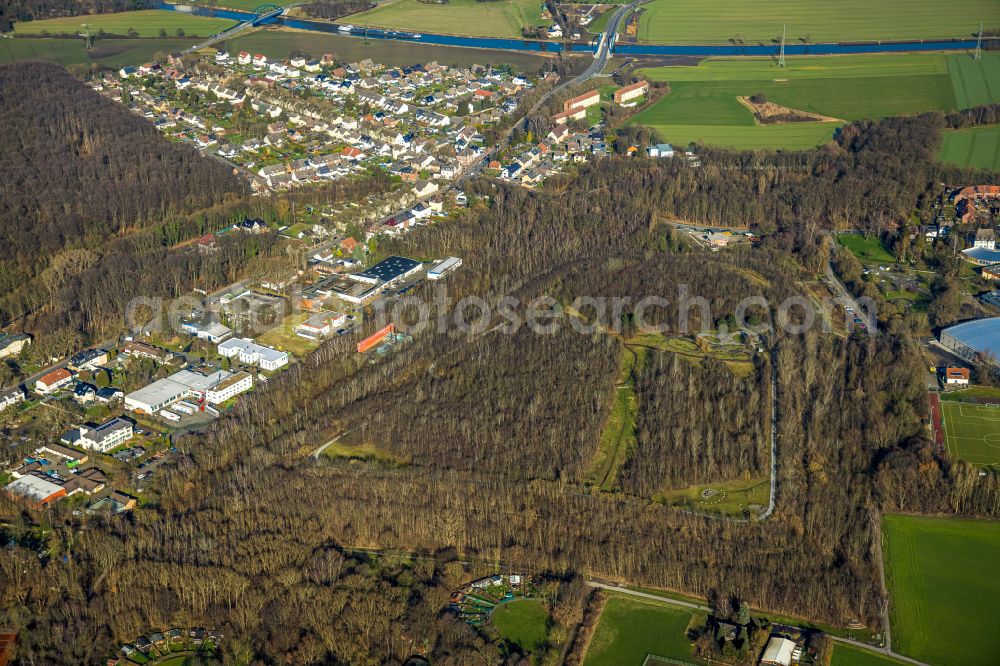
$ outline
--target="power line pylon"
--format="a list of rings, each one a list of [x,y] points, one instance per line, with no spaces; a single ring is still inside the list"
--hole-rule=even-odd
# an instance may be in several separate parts
[[[783,25],[782,35],[781,39],[778,62],[778,67],[784,68],[786,64],[785,61],[785,47],[786,31],[786,27],[787,26]]]
[[[983,33],[983,24],[981,20],[977,37],[977,43],[975,52],[974,59],[978,61],[981,60],[981,45]]]

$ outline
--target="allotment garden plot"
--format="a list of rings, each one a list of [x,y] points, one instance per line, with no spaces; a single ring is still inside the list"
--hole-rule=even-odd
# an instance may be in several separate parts
[[[952,455],[978,465],[1000,468],[1000,405],[974,404],[944,401],[941,404],[945,431],[946,445]]]

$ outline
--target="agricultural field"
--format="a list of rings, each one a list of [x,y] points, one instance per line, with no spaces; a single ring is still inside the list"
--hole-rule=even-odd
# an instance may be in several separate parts
[[[1000,126],[988,126],[968,128],[957,130],[947,130],[942,132],[942,143],[939,153],[939,159],[944,162],[961,166],[970,166],[995,171],[1000,171]]]
[[[995,631],[996,601],[1000,596],[1000,578],[995,575],[997,553],[1000,549],[1000,522],[894,515],[886,515],[883,521],[885,566],[891,598],[891,616],[894,651],[920,660],[942,666],[985,666],[995,664],[1000,651],[1000,633]]]
[[[839,123],[871,117],[884,117],[935,110],[948,111],[963,107],[956,99],[954,77],[964,71],[967,83],[974,80],[976,88],[986,90],[976,101],[1000,101],[1000,82],[995,86],[988,85],[993,69],[972,69],[956,64],[972,58],[963,55],[907,54],[788,58],[786,68],[779,68],[771,58],[710,58],[693,67],[673,66],[643,69],[642,74],[652,80],[669,82],[672,91],[629,121],[656,128],[665,140],[681,145],[694,141],[745,149],[770,148],[803,149],[831,140]],[[738,101],[738,96],[752,96],[761,92],[768,101],[791,109],[825,116],[830,122],[801,122],[759,125],[750,110]],[[988,54],[983,62],[1000,54]],[[995,68],[1000,75],[1000,61]]]
[[[837,243],[846,248],[863,263],[896,263],[896,259],[882,243],[877,236],[866,237],[861,234],[845,234],[836,235]]]
[[[446,4],[426,4],[413,0],[390,0],[371,10],[344,18],[340,22],[358,25],[421,32],[503,38],[520,38],[522,26],[540,26],[542,3],[537,0],[498,0],[494,2],[480,2],[476,0],[452,0]]]
[[[416,62],[428,62],[433,60],[443,64],[465,67],[486,61],[496,64],[507,64],[521,71],[535,72],[546,63],[545,57],[525,52],[519,52],[451,47],[392,40],[366,40],[316,32],[269,29],[242,35],[221,45],[233,52],[244,50],[254,53],[261,53],[270,58],[288,58],[291,52],[299,51],[318,57],[325,53],[334,53],[343,61],[354,61],[369,58],[388,65],[410,65]]]
[[[871,651],[865,650],[841,643],[835,643],[830,666],[894,666],[906,664],[905,662]]]
[[[1000,52],[985,52],[978,62],[969,54],[948,55],[948,71],[951,79],[958,108],[962,109],[997,102],[1000,98]]]
[[[108,34],[127,35],[130,28],[134,29],[140,37],[158,37],[162,28],[168,36],[175,36],[180,29],[186,36],[210,36],[235,25],[234,20],[195,16],[181,13],[161,10],[142,10],[109,14],[91,15],[84,17],[67,17],[15,23],[14,35],[63,34],[77,35],[81,30],[81,24],[86,23],[92,33],[97,34],[101,30]]]
[[[704,615],[665,604],[617,595],[610,595],[598,622],[584,660],[584,666],[635,666],[643,663],[648,654],[694,662],[687,633],[690,625],[704,623]]]
[[[156,54],[166,54],[184,49],[191,45],[193,40],[173,38],[161,39],[110,39],[98,40],[92,49],[85,49],[83,39],[29,38],[0,39],[0,64],[26,60],[41,60],[55,62],[66,66],[70,65],[98,63],[116,68],[128,65],[137,65],[152,60]]]
[[[961,402],[943,401],[941,405],[945,434],[946,445],[951,455],[968,461],[976,465],[1000,470],[1000,406],[971,404]]]
[[[842,0],[834,3],[827,0],[714,0],[708,3],[703,0],[649,0],[640,19],[639,40],[645,42],[675,44],[724,44],[736,40],[750,44],[767,43],[780,38],[783,24],[787,30],[786,43],[812,42],[911,40],[972,37],[982,20],[987,28],[1000,27],[1000,4],[992,0],[954,0],[943,6],[938,0]]]
[[[490,621],[502,636],[512,642],[517,644],[524,650],[528,652],[532,651],[541,643],[545,641],[548,633],[548,614],[542,601],[536,598],[523,598],[503,603],[497,606],[490,616]]]

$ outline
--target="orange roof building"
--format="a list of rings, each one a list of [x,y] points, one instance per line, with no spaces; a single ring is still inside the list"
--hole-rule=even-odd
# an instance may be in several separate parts
[[[598,90],[593,90],[563,102],[563,112],[577,109],[583,109],[600,103],[600,95]]]

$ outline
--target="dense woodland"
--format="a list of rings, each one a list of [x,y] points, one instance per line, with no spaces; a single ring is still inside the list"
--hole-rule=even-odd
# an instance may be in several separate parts
[[[311,17],[332,20],[351,14],[361,12],[370,8],[373,4],[368,0],[316,0],[302,6],[307,15]]]
[[[245,185],[222,163],[202,156],[188,146],[169,142],[150,124],[89,88],[55,64],[24,63],[0,67],[0,165],[5,175],[0,192],[0,326],[15,323],[30,331],[44,331],[61,354],[86,339],[119,331],[125,304],[134,296],[178,296],[195,286],[227,284],[250,256],[267,251],[270,241],[224,243],[224,251],[210,257],[171,251],[169,246],[230,224],[246,210]]]
[[[452,326],[410,331],[414,339],[375,364],[350,353],[355,340],[334,339],[241,401],[207,432],[180,440],[181,460],[164,471],[141,509],[126,516],[83,518],[58,505],[42,518],[0,497],[0,515],[10,517],[4,535],[18,542],[0,558],[0,624],[19,629],[18,659],[25,664],[95,663],[140,632],[196,624],[224,631],[223,654],[255,663],[398,663],[417,652],[439,663],[519,663],[445,610],[449,591],[472,577],[475,566],[591,575],[724,598],[734,595],[759,607],[831,622],[877,622],[881,600],[874,556],[882,510],[1000,516],[1000,481],[935,452],[927,437],[921,351],[911,336],[911,314],[885,316],[878,336],[840,337],[819,331],[771,335],[778,381],[779,451],[777,511],[765,522],[741,523],[685,513],[651,500],[656,488],[765,470],[771,358],[763,358],[745,380],[708,361],[699,367],[655,351],[637,381],[639,446],[624,470],[624,493],[603,493],[580,481],[609,408],[622,348],[614,331],[575,332],[567,323],[553,335],[506,331],[497,318],[472,335]],[[543,295],[564,306],[583,296],[674,297],[679,284],[710,302],[711,316],[693,325],[711,327],[730,316],[741,297],[764,296],[773,304],[799,292],[798,279],[822,268],[830,254],[823,230],[859,223],[873,228],[899,224],[936,185],[937,167],[930,162],[944,118],[931,115],[847,126],[835,145],[814,151],[768,155],[705,150],[700,170],[678,163],[614,159],[597,162],[539,194],[479,180],[466,186],[475,204],[452,220],[379,245],[382,252],[424,257],[461,255],[465,265],[445,282],[452,302],[465,296],[526,302]],[[749,223],[769,234],[759,246],[707,255],[689,247],[663,221],[669,215],[708,222]],[[315,460],[307,453],[340,432],[386,453],[382,461]],[[568,627],[582,615],[579,580],[559,587],[550,603]],[[426,560],[387,555],[370,562],[347,551],[353,547],[422,553]],[[53,524],[45,557],[37,556],[35,518]],[[411,293],[438,315],[434,290],[426,286]],[[668,307],[653,320],[679,327],[679,315]],[[605,325],[633,321],[630,305]]]
[[[77,16],[154,8],[158,3],[153,0],[0,0],[0,32],[6,32],[12,29],[15,22],[47,19],[66,16]]]

